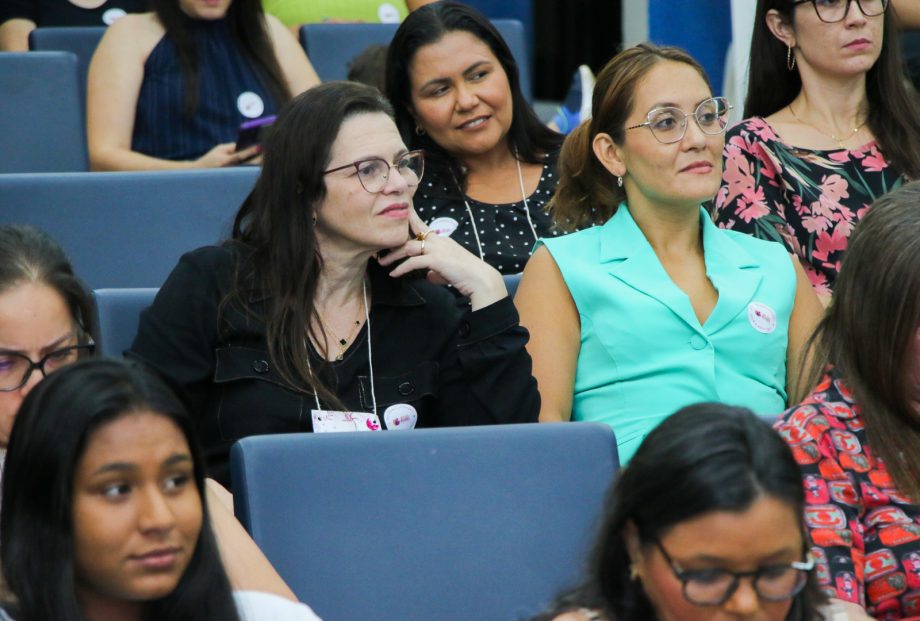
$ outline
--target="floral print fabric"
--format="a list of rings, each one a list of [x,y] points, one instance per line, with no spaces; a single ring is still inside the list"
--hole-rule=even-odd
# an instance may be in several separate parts
[[[874,141],[854,150],[844,149],[827,151],[798,148],[785,144],[763,118],[753,117],[735,126],[727,133],[723,157],[723,183],[715,199],[713,216],[718,226],[745,232],[760,238],[781,242],[800,260],[818,295],[830,295],[851,233],[874,200],[900,185],[904,178],[889,165]]]
[[[884,462],[873,455],[860,412],[843,380],[831,370],[801,404],[787,411],[776,427],[791,449],[802,473],[806,499],[805,518],[811,552],[816,561],[816,576],[821,587],[829,596],[863,605],[871,616],[881,620],[918,619],[920,614],[920,507],[896,490]]]

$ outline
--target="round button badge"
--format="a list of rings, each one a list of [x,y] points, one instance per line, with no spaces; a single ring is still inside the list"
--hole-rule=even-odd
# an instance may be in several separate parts
[[[265,109],[264,103],[261,97],[257,94],[251,91],[245,91],[238,96],[237,103],[238,110],[244,117],[252,119],[261,117]]]
[[[123,9],[119,8],[112,8],[105,11],[102,16],[102,20],[106,25],[110,26],[120,19],[126,15],[126,13]]]
[[[399,23],[400,17],[398,9],[392,4],[388,2],[384,2],[379,5],[378,10],[378,17],[381,23]]]
[[[429,222],[429,228],[440,236],[450,236],[458,228],[459,224],[457,220],[449,217],[439,217]]]
[[[771,333],[775,330],[777,321],[775,311],[769,306],[763,303],[757,302],[751,302],[748,307],[748,316],[749,322],[754,329],[762,333],[767,334]]]

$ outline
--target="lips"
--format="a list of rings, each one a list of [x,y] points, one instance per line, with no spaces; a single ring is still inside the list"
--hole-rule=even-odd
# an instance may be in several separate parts
[[[865,47],[870,45],[872,43],[867,39],[863,38],[859,38],[848,43],[844,47],[850,48],[857,47]]]
[[[377,214],[384,217],[400,219],[408,217],[409,207],[408,203],[395,203],[390,205],[389,205]]]
[[[167,570],[172,568],[177,561],[180,550],[179,548],[163,548],[130,557],[136,563],[147,569],[156,570]]]
[[[698,174],[702,174],[706,173],[711,172],[713,168],[713,163],[706,161],[696,161],[678,171],[681,172],[689,172]]]
[[[474,118],[459,125],[458,128],[462,130],[469,129],[476,129],[484,125],[491,117],[487,115],[483,115]]]

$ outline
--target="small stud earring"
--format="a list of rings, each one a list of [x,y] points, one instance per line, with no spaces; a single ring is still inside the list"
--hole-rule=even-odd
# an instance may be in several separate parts
[[[640,573],[635,563],[632,563],[629,570],[630,574],[630,580],[634,581],[638,580],[640,576]]]
[[[623,186],[623,177],[621,176],[617,176],[617,186],[620,188],[624,187]]]
[[[417,122],[414,130],[417,136],[421,136],[425,135],[425,131]]]

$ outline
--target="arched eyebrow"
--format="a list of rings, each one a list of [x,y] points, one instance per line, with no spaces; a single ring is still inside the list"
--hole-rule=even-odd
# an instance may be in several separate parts
[[[111,462],[100,467],[91,474],[96,475],[112,472],[133,472],[139,470],[138,464],[129,462]],[[170,467],[180,463],[191,462],[191,456],[186,453],[175,453],[168,458],[163,462],[162,467]]]
[[[434,85],[443,85],[450,84],[451,80],[449,77],[438,77],[440,78],[435,78],[421,85],[418,90],[422,91]],[[464,69],[462,73],[465,76],[484,65],[489,65],[493,62],[485,59],[476,62]]]
[[[679,104],[672,102],[658,102],[651,106],[650,110],[661,108],[666,108],[668,107],[673,108],[682,109]],[[714,98],[713,94],[706,97],[696,102],[693,106],[694,110],[703,102]]]

